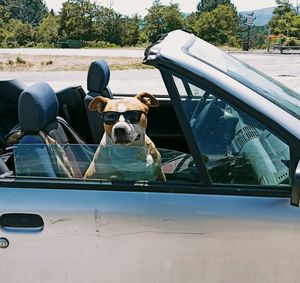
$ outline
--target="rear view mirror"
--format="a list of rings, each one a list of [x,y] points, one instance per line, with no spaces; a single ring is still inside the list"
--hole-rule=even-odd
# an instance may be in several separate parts
[[[295,206],[299,206],[300,190],[300,162],[299,160],[295,173],[292,188],[291,205]]]

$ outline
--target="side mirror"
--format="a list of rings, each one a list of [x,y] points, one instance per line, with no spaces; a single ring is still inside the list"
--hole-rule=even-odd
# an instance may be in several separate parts
[[[291,204],[291,205],[299,207],[300,191],[300,162],[299,160],[295,173],[292,187]]]

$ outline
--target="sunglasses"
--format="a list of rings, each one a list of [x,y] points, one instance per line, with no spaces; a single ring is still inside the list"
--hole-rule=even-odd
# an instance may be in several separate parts
[[[145,112],[136,110],[131,110],[129,111],[123,112],[107,111],[102,113],[103,120],[105,124],[110,125],[112,125],[116,123],[119,119],[120,115],[121,115],[124,117],[125,121],[131,124],[135,124],[139,122],[142,114],[146,114]]]

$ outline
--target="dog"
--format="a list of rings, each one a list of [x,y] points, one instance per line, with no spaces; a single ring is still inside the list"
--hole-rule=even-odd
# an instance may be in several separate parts
[[[85,179],[98,179],[129,180],[135,181],[142,180],[155,180],[166,181],[165,176],[162,170],[161,163],[161,157],[159,152],[150,138],[146,135],[147,119],[147,115],[150,107],[158,107],[159,103],[154,96],[146,92],[143,92],[133,97],[121,99],[111,99],[100,96],[95,97],[88,106],[89,111],[98,111],[102,117],[104,125],[104,133],[99,145],[89,166],[84,176]]]

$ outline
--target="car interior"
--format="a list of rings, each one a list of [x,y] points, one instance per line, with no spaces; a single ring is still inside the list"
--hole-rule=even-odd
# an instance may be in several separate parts
[[[88,110],[88,106],[94,97],[103,96],[112,99],[116,97],[121,99],[124,95],[113,95],[109,87],[110,71],[108,64],[103,60],[96,60],[90,64],[87,76],[87,94],[81,86],[71,86],[55,92],[48,83],[43,82],[28,86],[17,80],[0,81],[0,153],[1,157],[0,164],[0,177],[15,176],[26,171],[25,163],[20,161],[36,160],[30,169],[35,172],[35,176],[44,177],[69,178],[82,178],[94,154],[95,148],[89,145],[98,145],[104,132],[102,119],[97,111],[93,112]],[[173,150],[173,154],[162,150],[162,161],[183,158],[187,159],[182,153],[190,157],[187,144],[170,100],[162,96],[156,96],[160,103],[159,107],[151,109],[148,114],[147,134],[154,142],[157,148]],[[162,119],[162,112],[164,116],[169,119]],[[18,160],[18,166],[14,163]],[[17,143],[18,148],[14,147]]]
[[[92,112],[88,110],[89,103],[97,96],[103,96],[111,99],[125,97],[125,95],[113,94],[109,88],[110,72],[108,64],[103,60],[97,60],[91,63],[87,75],[87,94],[81,86],[72,86],[55,92],[48,83],[42,82],[27,86],[18,80],[0,81],[0,177],[4,178],[8,176],[17,177],[30,176],[52,178],[73,178],[82,179],[92,159],[104,132],[102,118],[97,111]],[[232,106],[206,91],[200,99],[198,95],[193,96],[193,88],[183,100],[182,104],[202,154],[202,158],[209,172],[212,182],[229,184],[233,183],[270,185],[275,184],[288,184],[288,162],[289,158],[288,147],[274,135],[243,112],[235,110]],[[163,168],[167,181],[175,181],[200,182],[199,174],[172,104],[169,98],[165,96],[155,95],[160,103],[159,107],[151,108],[148,114],[147,134],[159,150],[161,155]]]

